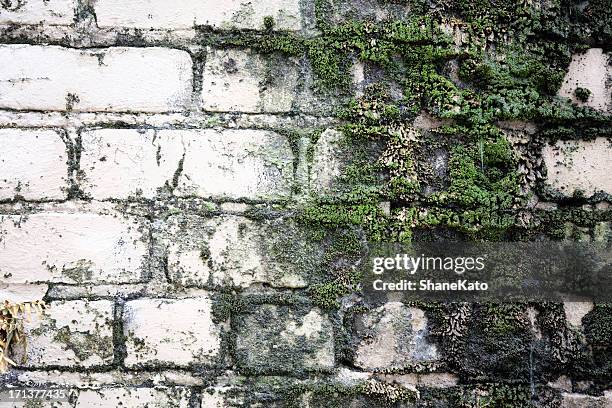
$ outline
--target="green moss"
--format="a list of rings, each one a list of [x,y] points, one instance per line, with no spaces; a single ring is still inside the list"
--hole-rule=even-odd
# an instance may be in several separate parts
[[[574,92],[574,94],[580,101],[585,102],[590,98],[591,92],[589,89],[581,87],[577,87]]]

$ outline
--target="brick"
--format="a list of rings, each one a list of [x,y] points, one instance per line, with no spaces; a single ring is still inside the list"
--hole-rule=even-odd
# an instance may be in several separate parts
[[[211,299],[203,296],[195,298],[175,299],[151,299],[145,298],[126,302],[124,309],[124,334],[126,338],[127,355],[124,362],[128,367],[151,366],[158,364],[183,367],[202,364],[213,364],[220,354],[220,329],[213,323],[211,313]]]
[[[587,196],[601,192],[612,194],[612,181],[609,164],[612,163],[612,151],[610,143],[604,137],[589,141],[559,141],[553,145],[549,144],[544,147],[543,152],[544,163],[547,171],[547,184],[565,196],[572,196],[579,190]]]
[[[291,193],[291,185],[293,178],[293,155],[288,139],[276,133],[260,130],[232,130],[216,131],[211,129],[203,131],[185,133],[184,139],[185,147],[185,158],[175,194],[179,196],[192,196],[236,199],[240,198],[255,199],[287,198]]]
[[[609,408],[612,404],[612,392],[606,392],[604,396],[598,397],[587,395],[578,394],[572,393],[563,393],[560,408]]]
[[[581,106],[588,106],[604,112],[612,113],[612,65],[610,62],[611,54],[603,52],[602,48],[592,48],[581,54],[577,54],[573,56],[567,72],[558,95],[570,98],[573,102]],[[575,94],[575,90],[579,87],[590,90],[591,94],[586,101],[579,100]]]
[[[50,303],[49,307],[41,318],[33,316],[30,322],[26,322],[26,336],[28,340],[26,366],[32,368],[51,366],[57,366],[73,368],[82,368],[109,365],[113,362],[113,302],[105,300],[88,301],[84,300],[75,300],[71,301],[57,301]]]
[[[57,200],[66,198],[67,178],[67,161],[66,146],[56,132],[49,130],[0,129],[0,143],[3,148],[0,152],[0,199],[10,199],[17,195],[29,200]]]
[[[27,24],[64,25],[70,25],[74,22],[76,1],[74,0],[28,0],[26,1],[11,0],[4,2],[0,6],[0,24]]]
[[[275,24],[275,29],[286,30],[301,30],[300,2],[296,0],[251,1],[237,0],[222,1],[206,0],[195,2],[191,0],[175,0],[170,8],[165,0],[98,0],[94,3],[98,27],[125,27],[149,29],[187,29],[192,28],[196,25],[207,25],[222,29],[264,29],[264,17],[270,16],[274,18]]]
[[[190,56],[185,51],[152,47],[148,48],[135,48],[121,47],[93,50],[80,50],[51,46],[18,45],[0,45],[0,59],[3,63],[0,67],[0,107],[21,110],[84,111],[97,111],[120,112],[131,111],[154,112],[181,111],[190,102],[192,85],[192,69]]]
[[[171,182],[184,152],[182,131],[141,131],[133,129],[101,129],[82,132],[82,138],[81,169],[85,175],[82,188],[85,193],[99,200],[114,198],[124,199],[134,195],[150,198],[155,197],[158,189]]]
[[[218,112],[227,112],[236,111],[252,113],[266,112],[271,113],[286,112],[290,110],[295,97],[299,68],[297,62],[293,59],[272,55],[265,56],[247,50],[229,49],[208,49],[207,58],[202,77],[202,102],[204,110]]]
[[[282,198],[290,195],[293,176],[293,155],[288,141],[282,136],[272,132],[256,130],[229,130],[217,131],[212,129],[192,130],[163,130],[105,129],[84,132],[81,168],[86,174],[82,189],[96,199],[125,198],[135,194],[152,199],[164,185],[170,186],[176,181],[175,194],[179,196],[196,196],[209,198],[251,199]]]
[[[168,251],[168,268],[172,281],[185,286],[210,287],[221,286],[246,288],[255,284],[267,284],[274,287],[302,288],[306,286],[309,273],[307,266],[300,266],[305,257],[319,257],[318,251],[302,239],[299,231],[289,224],[282,225],[272,222],[256,222],[240,216],[228,216],[216,217],[212,219],[180,216],[171,218],[169,222]],[[272,249],[280,242],[287,243],[282,248]],[[281,252],[285,257],[285,262],[276,254]],[[301,244],[291,244],[298,240]]]
[[[339,143],[342,139],[342,134],[334,129],[326,129],[320,136],[314,147],[312,164],[310,170],[310,187],[313,192],[322,193],[331,193],[338,183],[338,179],[342,174],[344,160],[341,159]]]
[[[438,360],[437,347],[427,341],[427,320],[422,310],[415,308],[409,308],[398,302],[391,302],[358,316],[355,331],[355,353],[354,362],[355,366],[368,371],[381,370],[393,370],[408,369],[420,363],[434,362]]]
[[[89,213],[73,213],[48,212],[25,215],[0,215],[0,234],[2,241],[0,248],[0,275],[5,283],[42,283],[46,282],[77,283],[125,283],[142,281],[143,275],[146,271],[143,258],[148,254],[146,238],[147,230],[146,226],[137,220],[118,216]]]
[[[76,408],[107,408],[120,406],[138,408],[164,408],[168,407],[185,408],[189,408],[190,391],[183,387],[157,387],[153,388],[119,387],[117,388],[105,388],[94,390],[83,390],[79,391],[76,403]]]
[[[263,374],[281,371],[290,372],[331,370],[334,365],[334,339],[332,325],[328,317],[324,315],[316,308],[304,313],[285,306],[261,305],[254,311],[240,317],[237,322],[236,339],[236,356],[238,364],[243,368],[253,372]]]

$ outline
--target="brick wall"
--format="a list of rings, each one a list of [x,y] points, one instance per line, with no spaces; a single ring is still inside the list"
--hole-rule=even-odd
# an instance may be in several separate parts
[[[522,305],[508,312],[530,339],[546,337],[537,350],[542,366],[532,367],[517,334],[515,349],[505,349],[515,335],[481,343],[478,322],[493,312],[484,305],[451,304],[445,309],[393,302],[376,308],[362,305],[357,292],[337,293],[335,308],[317,300],[316,291],[339,264],[326,263],[333,242],[342,243],[347,231],[333,226],[322,235],[301,215],[344,195],[343,174],[357,148],[341,144],[345,119],[337,110],[384,76],[379,65],[351,53],[348,87],[341,92],[320,88],[313,48],[289,52],[264,47],[268,38],[314,41],[325,34],[322,18],[338,25],[350,18],[387,21],[420,13],[400,2],[287,0],[252,1],[70,0],[11,0],[0,2],[0,299],[25,300],[45,299],[51,307],[42,320],[27,322],[28,346],[19,365],[1,378],[2,386],[30,386],[76,390],[66,407],[177,407],[386,406],[470,407],[497,400],[535,401],[536,406],[601,407],[612,405],[609,307],[588,302],[559,305]],[[546,116],[496,122],[520,159],[515,164],[528,198],[512,210],[517,217],[540,218],[544,224],[569,239],[610,240],[612,182],[609,116],[612,112],[610,44],[584,44],[561,69],[566,73],[555,97],[608,118],[582,128],[576,138],[548,137]],[[436,189],[448,186],[448,154],[415,144],[417,166],[412,171]],[[458,119],[433,112],[419,112],[403,123],[402,131],[416,140]],[[453,36],[459,50],[469,30],[445,21],[438,24]],[[379,217],[403,214],[395,203],[381,198]],[[461,330],[459,343],[440,334],[442,321]],[[592,335],[594,328],[607,324],[607,337]],[[577,87],[590,89],[588,99],[576,98]],[[576,361],[562,353],[583,353]],[[444,75],[455,78],[451,63]],[[350,225],[352,234],[364,225]]]

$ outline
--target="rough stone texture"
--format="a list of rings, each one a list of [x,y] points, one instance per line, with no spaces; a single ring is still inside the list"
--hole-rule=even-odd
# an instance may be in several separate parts
[[[586,395],[567,393],[569,394],[563,394],[563,398],[561,404],[561,408],[609,408],[612,404],[612,395],[605,396],[601,397],[595,397]]]
[[[240,317],[238,324],[236,346],[236,352],[239,365],[244,369],[257,373],[274,373],[280,371],[296,371],[331,370],[334,365],[334,337],[331,323],[326,316],[316,309],[312,309],[306,313],[296,311],[286,307],[271,305],[261,305],[251,313]]]
[[[224,286],[245,288],[258,283],[277,287],[304,288],[307,284],[308,267],[299,268],[295,263],[304,258],[317,256],[317,248],[312,246],[301,247],[297,244],[283,242],[288,234],[300,238],[300,231],[293,226],[267,222],[255,222],[247,218],[238,216],[225,216],[217,218],[209,219],[199,217],[188,218],[180,217],[172,217],[168,227],[168,268],[172,281],[187,286]],[[283,248],[274,248],[284,244]]]
[[[56,301],[51,303],[48,309],[42,317],[32,316],[31,321],[26,323],[28,342],[25,366],[33,368],[49,366],[59,367],[82,368],[110,365],[114,360],[113,331],[113,313],[114,305],[112,301],[104,300],[89,301],[79,300],[72,301]]]
[[[605,138],[598,138],[593,141],[559,141],[553,145],[549,144],[544,147],[543,152],[544,163],[547,171],[547,183],[566,196],[571,196],[580,190],[586,197],[601,192],[612,194],[612,179],[608,168],[604,164],[612,162],[612,152],[609,141]]]
[[[202,78],[202,98],[203,108],[208,111],[223,112],[233,111],[258,113],[263,112],[275,113],[280,112],[286,112],[290,110],[295,97],[294,93],[298,78],[298,66],[294,60],[282,57],[266,57],[248,50],[221,49],[208,49],[207,59]]]
[[[564,302],[563,306],[567,321],[571,324],[576,327],[581,327],[582,323],[582,318],[586,315],[592,310],[594,306],[592,302]]]
[[[0,4],[0,24],[35,24],[56,25],[69,25],[73,23],[76,4],[75,0],[14,0],[8,0]]]
[[[427,340],[427,320],[422,310],[408,307],[398,302],[390,302],[363,315],[358,318],[355,329],[357,341],[354,364],[358,367],[371,371],[408,368],[421,363],[436,362],[439,358],[436,346]]]
[[[97,390],[84,390],[79,392],[75,408],[103,408],[117,406],[121,406],[139,408],[162,408],[167,407],[188,408],[190,392],[186,388],[176,387],[171,388],[160,387],[156,388],[105,388]]]
[[[339,148],[338,144],[342,139],[342,133],[333,129],[326,129],[320,136],[315,145],[313,155],[313,160],[310,172],[310,186],[313,192],[318,193],[327,193],[332,191],[335,184],[342,173],[342,159],[337,155]]]
[[[157,364],[184,367],[191,365],[210,364],[214,362],[220,351],[220,329],[212,322],[211,311],[211,300],[207,297],[179,299],[150,299],[144,298],[126,302],[124,309],[124,321],[123,325],[127,351],[125,362],[127,367],[149,366]]]
[[[95,4],[95,9],[98,27],[129,27],[146,29],[150,28],[159,29],[186,29],[204,25],[222,29],[264,29],[264,17],[271,16],[274,20],[274,28],[280,30],[299,30],[301,26],[300,4],[298,0],[253,1],[235,0],[220,1],[210,0],[195,2],[191,0],[181,0],[173,2],[173,7],[169,8],[165,0],[98,0]]]
[[[0,153],[0,200],[13,198],[18,195],[28,200],[57,200],[66,198],[68,168],[66,147],[59,134],[54,131],[47,130],[0,129],[0,143],[5,147]]]
[[[105,215],[93,213],[46,212],[26,215],[0,215],[0,234],[2,241],[0,248],[0,273],[4,282],[13,283],[59,282],[75,284],[97,282],[124,283],[141,281],[146,271],[146,262],[144,258],[147,253],[146,236],[147,226],[138,220],[120,215]]]
[[[190,57],[185,51],[157,48],[133,48],[123,47],[95,50],[76,50],[54,46],[20,45],[0,45],[0,60],[5,61],[0,67],[0,108],[23,110],[90,111],[105,111],[116,112],[129,111],[162,112],[183,110],[190,99],[192,75]]]
[[[559,91],[559,95],[568,97],[575,103],[579,105],[588,106],[604,112],[612,113],[612,61],[609,53],[604,53],[601,48],[591,48],[582,54],[573,55],[569,68],[562,85]],[[578,87],[587,89],[592,93],[586,101],[582,101],[577,98],[574,92]]]

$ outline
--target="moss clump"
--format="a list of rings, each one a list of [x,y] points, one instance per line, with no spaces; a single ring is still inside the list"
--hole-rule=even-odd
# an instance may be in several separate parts
[[[590,98],[591,92],[589,89],[581,87],[577,87],[574,92],[574,94],[580,101],[585,102]]]

